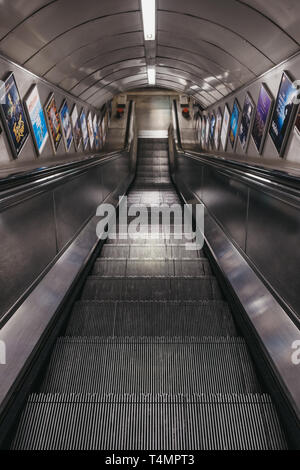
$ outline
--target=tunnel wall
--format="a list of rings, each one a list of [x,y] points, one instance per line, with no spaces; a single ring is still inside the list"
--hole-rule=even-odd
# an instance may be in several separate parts
[[[95,215],[98,205],[116,191],[117,195],[124,193],[129,183],[124,187],[130,175],[130,155],[127,151],[101,159],[89,161],[80,168],[55,175],[49,182],[47,177],[39,176],[37,182],[21,186],[11,195],[1,194],[0,203],[0,229],[1,235],[0,268],[0,319],[22,296],[26,291],[63,251],[80,232],[91,217]]]
[[[300,53],[292,58],[275,67],[258,78],[245,87],[244,85],[241,89],[207,108],[205,114],[209,114],[215,111],[220,107],[224,115],[225,104],[228,104],[231,113],[234,101],[236,98],[242,111],[246,93],[249,92],[256,106],[258,100],[261,84],[265,83],[269,89],[273,97],[275,102],[280,84],[281,78],[283,71],[287,71],[292,80],[300,79]],[[261,156],[260,156],[251,137],[246,154],[244,152],[238,138],[234,155],[246,155],[247,158],[261,158],[262,161],[266,160],[275,159],[281,160],[271,138],[267,132],[264,146]],[[292,128],[283,157],[285,161],[300,163],[300,139],[294,133]],[[230,150],[230,143],[228,138],[226,152],[218,152],[214,151],[214,153],[228,156],[233,154]]]
[[[42,106],[45,105],[52,91],[54,92],[57,108],[59,110],[64,99],[66,99],[71,114],[73,107],[76,103],[79,115],[83,107],[87,114],[91,110],[93,115],[97,112],[97,116],[101,117],[101,112],[91,106],[45,80],[40,78],[23,68],[0,56],[0,79],[4,81],[10,72],[14,73],[15,78],[22,101],[34,83],[37,85]],[[49,137],[45,146],[40,156],[37,155],[32,134],[31,133],[17,159],[14,159],[4,127],[1,118],[0,120],[3,131],[0,135],[0,169],[4,167],[18,167],[27,162],[36,162],[54,159],[58,157],[68,160],[71,155],[77,157],[81,155],[91,153],[88,144],[86,152],[82,150],[77,153],[73,142],[67,154],[64,143],[62,138],[55,156]]]
[[[284,185],[273,184],[267,180],[262,181],[249,173],[244,174],[236,169],[234,164],[224,163],[214,161],[208,156],[190,156],[183,154],[178,154],[176,161],[176,183],[187,199],[191,199],[195,196],[204,203],[209,212],[215,219],[229,238],[239,249],[260,274],[262,278],[277,294],[299,320],[300,302],[299,296],[300,284],[299,270],[300,258],[299,243],[300,221],[300,193],[299,189],[284,188]],[[247,283],[243,288],[247,289]]]

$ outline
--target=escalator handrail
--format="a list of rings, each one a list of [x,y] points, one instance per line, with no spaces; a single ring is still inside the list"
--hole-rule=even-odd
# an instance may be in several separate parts
[[[259,180],[257,179],[261,178],[261,182],[268,185],[275,185],[279,188],[289,192],[292,190],[300,191],[300,174],[298,175],[290,173],[289,170],[270,168],[257,164],[244,162],[241,162],[212,154],[208,154],[204,152],[197,152],[193,150],[185,150],[177,146],[177,153],[200,161],[205,161],[205,163],[215,167],[217,166],[228,171],[234,172],[241,176],[246,175],[248,179],[252,179],[256,184]]]

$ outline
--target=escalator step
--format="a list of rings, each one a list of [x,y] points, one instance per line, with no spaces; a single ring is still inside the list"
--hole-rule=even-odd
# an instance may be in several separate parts
[[[110,258],[111,259],[117,258],[138,259],[153,259],[157,258],[172,259],[176,258],[179,259],[204,259],[204,255],[203,251],[190,251],[186,250],[185,246],[175,245],[153,245],[147,246],[146,244],[136,245],[133,244],[127,245],[110,244],[106,243],[101,250],[100,259]]]
[[[60,395],[32,394],[25,408],[12,448],[16,450],[177,450],[285,450],[287,446],[279,424],[275,409],[268,395],[211,395],[185,397],[179,396],[123,396],[117,395],[101,396],[96,394],[90,395]]]
[[[150,336],[164,336],[168,337],[177,336],[237,336],[236,329],[227,303],[219,301],[185,302],[115,302],[81,301],[75,304],[66,332],[67,336]]]
[[[251,360],[244,340],[238,337],[226,338],[210,337],[212,338],[178,337],[172,338],[158,337],[154,338],[140,337],[127,338],[123,337],[106,338],[90,337],[62,337],[57,340],[41,391],[55,393],[176,393],[188,393],[192,391],[199,393],[254,393],[260,391]]]
[[[103,259],[99,258],[95,263],[92,271],[94,275],[106,276],[110,277],[114,276],[137,277],[161,277],[165,276],[184,277],[192,277],[203,276],[212,274],[208,260],[201,260],[197,259],[193,260],[168,260],[162,259],[158,260],[112,259]]]
[[[224,300],[217,281],[214,277],[205,276],[196,278],[122,278],[105,278],[98,276],[89,276],[83,289],[82,296],[82,300],[155,300],[176,300],[180,301],[201,300]]]

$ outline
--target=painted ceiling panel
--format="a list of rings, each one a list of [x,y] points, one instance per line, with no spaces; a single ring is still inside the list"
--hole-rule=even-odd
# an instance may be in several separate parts
[[[240,0],[240,2],[251,8],[255,9],[262,14],[279,27],[299,44],[300,42],[299,13],[299,0],[252,0]]]
[[[147,59],[144,43],[142,19],[139,0],[0,0],[0,52],[37,74],[97,106],[116,93],[141,86],[148,86],[146,70]],[[290,56],[300,50],[300,0],[157,0],[157,37],[152,57],[157,68],[157,86],[164,87],[191,94],[205,106],[218,100]]]
[[[72,44],[73,50],[71,51],[52,67],[44,76],[48,80],[57,82],[55,78],[56,74],[65,77],[70,73],[70,69],[75,70],[77,69],[93,58],[97,57],[108,52],[130,47],[139,46],[143,46],[143,36],[142,32],[134,32],[130,33],[118,34],[110,36],[102,37],[90,43],[82,45],[82,41],[78,41],[78,45],[74,40]],[[58,80],[61,81],[63,77]]]
[[[289,36],[266,17],[254,10],[249,8],[244,4],[235,0],[203,0],[199,1],[191,0],[158,0],[158,9],[167,10],[167,12],[174,11],[178,12],[186,16],[190,15],[213,23],[235,33],[259,50],[267,57],[274,62],[284,59],[287,50],[289,55],[297,50],[298,46]],[[270,0],[264,3],[273,3]]]
[[[12,1],[0,1],[0,16],[1,20],[0,25],[0,40],[4,38],[9,32],[15,28],[27,18],[31,16],[35,12],[49,4],[53,3],[53,0],[16,0]]]

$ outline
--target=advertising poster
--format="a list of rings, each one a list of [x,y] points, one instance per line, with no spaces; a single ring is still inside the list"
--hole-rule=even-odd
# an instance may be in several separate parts
[[[214,137],[215,149],[218,150],[219,148],[220,136],[222,124],[222,113],[220,109],[220,107],[217,112],[216,121],[215,133]]]
[[[92,150],[94,146],[94,137],[93,124],[91,112],[89,112],[87,120],[88,133],[89,137],[90,147]]]
[[[104,147],[106,140],[106,134],[105,119],[103,118],[101,125],[102,137],[102,141]]]
[[[74,140],[76,151],[79,151],[81,145],[82,137],[80,122],[76,105],[74,105],[71,115],[71,119],[73,131]]]
[[[85,151],[86,149],[88,144],[89,138],[87,125],[86,116],[84,110],[82,110],[80,117],[80,121],[82,134],[83,140],[83,147]]]
[[[205,148],[205,142],[206,126],[206,118],[207,117],[203,116],[202,121],[201,139],[201,141],[202,148]]]
[[[101,120],[100,118],[98,121],[98,130],[100,145],[100,149],[102,149],[103,145],[102,133]]]
[[[223,150],[226,151],[227,141],[229,127],[230,119],[230,112],[228,106],[229,105],[225,105],[223,121],[222,125],[221,136],[221,142]]]
[[[202,127],[202,118],[200,115],[199,118],[197,122],[197,140],[200,144],[201,143]]]
[[[60,110],[60,115],[63,133],[63,135],[65,146],[67,152],[69,151],[73,141],[73,137],[71,121],[68,107],[67,102],[65,99]]]
[[[100,141],[98,131],[97,121],[97,117],[98,116],[94,115],[93,124],[93,128],[95,144],[96,149],[99,150],[100,146]]]
[[[248,144],[251,130],[251,127],[253,122],[255,106],[253,101],[248,93],[247,92],[245,99],[243,108],[240,128],[239,133],[239,139],[242,147],[245,152],[247,149]]]
[[[210,143],[212,148],[214,144],[214,135],[216,122],[216,118],[214,114],[212,114],[210,121]]]
[[[208,115],[206,118],[206,122],[205,139],[205,147],[208,148],[209,144],[210,125],[210,119]]]
[[[294,131],[299,140],[300,140],[300,107],[298,107],[298,110],[296,119],[295,124]]]
[[[256,110],[252,132],[252,137],[256,147],[259,153],[261,153],[263,147],[265,134],[269,120],[271,110],[273,102],[273,100],[264,83],[261,87]]]
[[[33,135],[36,148],[38,155],[40,155],[47,141],[49,136],[45,117],[42,106],[41,104],[37,86],[35,84],[30,91],[25,99],[25,103]]]
[[[62,133],[60,120],[54,96],[52,93],[45,107],[45,112],[48,122],[48,126],[54,151],[56,153],[62,138]]]
[[[3,121],[9,142],[14,156],[17,157],[20,153],[26,142],[29,136],[30,132],[22,102],[19,93],[13,73],[11,73],[5,81],[3,86],[0,89],[0,105]]]
[[[279,155],[282,156],[289,134],[290,127],[292,119],[295,115],[296,106],[294,105],[293,100],[297,93],[297,89],[293,86],[293,82],[284,71],[281,81],[271,121],[269,133]]]
[[[240,114],[240,109],[237,100],[235,100],[234,103],[230,121],[229,135],[229,139],[231,144],[232,149],[234,150],[236,142],[237,132],[238,134],[238,129]]]

